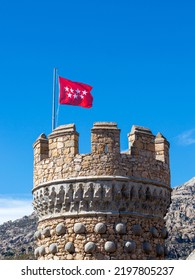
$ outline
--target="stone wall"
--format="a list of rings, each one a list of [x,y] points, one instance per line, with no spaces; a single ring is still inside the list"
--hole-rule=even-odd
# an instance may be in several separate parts
[[[34,186],[33,190],[34,200],[34,207],[39,218],[38,230],[36,234],[38,247],[35,252],[36,257],[42,259],[154,259],[162,259],[165,253],[164,240],[166,235],[164,227],[164,217],[170,202],[169,142],[159,133],[155,137],[149,129],[137,126],[133,126],[128,136],[129,150],[125,153],[120,153],[120,131],[115,123],[95,123],[92,129],[91,140],[91,154],[79,154],[78,147],[78,135],[74,125],[67,125],[58,127],[47,138],[43,133],[34,144]],[[82,227],[84,232],[76,232],[75,227]],[[104,228],[103,232],[97,232],[97,227]],[[139,233],[134,232],[137,227]],[[63,230],[59,235],[58,230]]]
[[[52,219],[40,222],[37,232],[35,234],[38,246],[35,252],[36,257],[43,260],[45,259],[88,260],[133,259],[163,259],[165,252],[164,243],[167,233],[162,219],[156,218],[150,218],[138,216],[102,215],[97,215],[93,216],[84,216]]]

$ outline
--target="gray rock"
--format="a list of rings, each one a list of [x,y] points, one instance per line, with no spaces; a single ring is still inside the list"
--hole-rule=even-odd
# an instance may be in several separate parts
[[[106,225],[103,223],[98,223],[97,225],[96,223],[95,229],[94,229],[96,233],[101,234],[105,233],[106,231]]]
[[[55,254],[59,251],[58,250],[57,243],[52,243],[51,245],[50,243],[49,249],[50,253]]]
[[[143,244],[143,248],[144,252],[148,254],[152,251],[152,247],[150,243],[148,242],[144,242]]]
[[[51,235],[50,231],[50,227],[46,227],[46,228],[42,230],[42,235],[45,237],[50,237]]]
[[[34,252],[35,258],[38,258],[39,256],[39,248],[36,248]]]
[[[36,259],[35,254],[35,248],[36,246],[35,239],[41,238],[41,231],[37,231],[37,219],[35,213],[28,216],[25,216],[12,222],[11,221],[4,223],[0,226],[0,260],[9,258],[10,259],[17,259],[22,258],[27,260],[30,259]]]
[[[156,250],[157,256],[163,256],[164,254],[164,248],[161,244],[157,244],[156,246]]]
[[[68,251],[70,253],[74,253],[75,252],[75,248],[73,243],[71,242],[67,242],[64,249],[66,250],[64,251]]]
[[[116,246],[114,242],[112,241],[107,241],[104,246],[105,251],[111,253],[112,253],[116,251]]]
[[[158,231],[155,227],[151,227],[150,230],[150,234],[151,232],[152,237],[157,238],[158,236]]]
[[[187,258],[187,260],[195,260],[195,249],[194,251],[190,253],[190,254]]]
[[[135,241],[126,241],[124,245],[124,251],[128,253],[130,253],[134,252],[135,248],[136,250],[136,245]]]
[[[74,232],[78,234],[86,233],[85,232],[86,230],[84,224],[80,223],[75,223],[74,226]]]
[[[115,227],[116,233],[121,234],[125,234],[126,232],[126,225],[123,223],[118,223],[118,225],[117,223]]]
[[[168,237],[168,233],[167,229],[163,227],[161,231],[161,234],[162,238],[166,239]]]
[[[173,188],[171,200],[171,204],[168,210],[168,212],[165,218],[168,235],[167,239],[165,241],[168,252],[166,259],[185,259],[188,257],[195,247],[195,186],[195,176],[192,179],[185,183],[177,187]]]
[[[134,235],[139,236],[142,234],[142,227],[138,224],[132,226],[132,230]]]
[[[41,239],[41,230],[40,232],[39,230],[35,232],[34,236],[35,240]]]
[[[88,242],[87,244],[86,242],[84,249],[86,253],[90,253],[94,252],[96,248],[96,244],[93,242]]]
[[[40,256],[44,256],[46,252],[45,250],[45,246],[43,245],[39,247],[39,254]]]
[[[61,223],[57,225],[56,228],[56,234],[58,235],[62,235],[66,233],[66,229],[64,224],[62,223]]]

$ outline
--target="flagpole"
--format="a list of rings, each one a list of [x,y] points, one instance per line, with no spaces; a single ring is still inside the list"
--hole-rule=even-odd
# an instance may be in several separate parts
[[[56,107],[55,109],[56,105],[56,78],[57,68],[54,68],[53,75],[53,92],[52,107],[52,132],[55,128],[56,122],[55,117],[56,111],[55,113]]]

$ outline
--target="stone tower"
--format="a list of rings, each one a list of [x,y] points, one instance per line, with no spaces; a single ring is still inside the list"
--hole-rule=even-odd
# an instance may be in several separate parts
[[[108,122],[96,122],[93,127],[91,133],[91,154],[79,154],[78,147],[79,136],[74,124],[65,125],[58,127],[47,137],[43,134],[34,142],[34,183],[33,192],[34,200],[33,204],[39,220],[35,235],[37,246],[35,253],[36,258],[43,259],[81,260],[112,259],[163,259],[165,253],[164,240],[167,236],[164,218],[170,203],[170,195],[169,142],[159,133],[155,137],[148,128],[133,126],[128,136],[129,150],[123,153],[120,152],[120,132],[116,123]]]

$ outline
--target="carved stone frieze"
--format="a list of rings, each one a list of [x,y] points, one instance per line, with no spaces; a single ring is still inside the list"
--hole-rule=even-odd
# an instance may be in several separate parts
[[[48,183],[35,189],[33,193],[34,197],[34,201],[33,204],[38,216],[40,220],[52,217],[63,216],[80,215],[101,213],[112,214],[129,214],[150,215],[160,217],[162,218],[165,214],[170,201],[170,190],[162,186],[157,186],[153,184],[144,182],[144,183],[128,181],[124,181],[106,180],[97,180],[97,177],[96,180],[88,182],[81,179],[77,181],[65,181]]]

